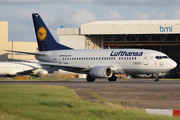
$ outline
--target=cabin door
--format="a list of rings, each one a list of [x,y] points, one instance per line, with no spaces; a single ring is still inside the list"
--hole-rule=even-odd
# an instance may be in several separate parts
[[[148,65],[148,62],[149,54],[145,53],[147,54],[144,54],[144,58],[143,61],[144,65]]]

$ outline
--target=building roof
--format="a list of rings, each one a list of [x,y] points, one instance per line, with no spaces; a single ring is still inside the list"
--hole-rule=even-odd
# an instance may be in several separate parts
[[[180,24],[180,20],[122,20],[118,21],[97,21],[84,24],[81,25],[119,25],[122,24],[120,25],[125,24],[123,25],[132,24]]]
[[[123,20],[119,21],[97,21],[89,23],[83,24],[81,26],[81,34],[86,35],[100,35],[117,34],[175,34],[180,33],[180,20]]]

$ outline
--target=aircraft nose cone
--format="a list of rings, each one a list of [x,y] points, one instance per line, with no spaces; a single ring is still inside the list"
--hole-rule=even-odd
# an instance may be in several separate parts
[[[168,66],[172,69],[174,69],[177,65],[177,63],[173,60],[171,58],[170,66]]]

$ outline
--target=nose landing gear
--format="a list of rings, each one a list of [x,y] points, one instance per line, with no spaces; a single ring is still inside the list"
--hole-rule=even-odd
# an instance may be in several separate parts
[[[154,77],[153,81],[156,82],[160,81],[159,80],[159,77],[155,76],[157,77]]]

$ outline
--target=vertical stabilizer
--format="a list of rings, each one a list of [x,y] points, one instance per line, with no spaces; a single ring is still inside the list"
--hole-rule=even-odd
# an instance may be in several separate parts
[[[46,51],[57,50],[61,50],[72,49],[72,48],[62,45],[56,42],[55,40],[46,26],[38,13],[33,13],[32,15],[35,31],[35,32],[38,44],[39,51]]]

